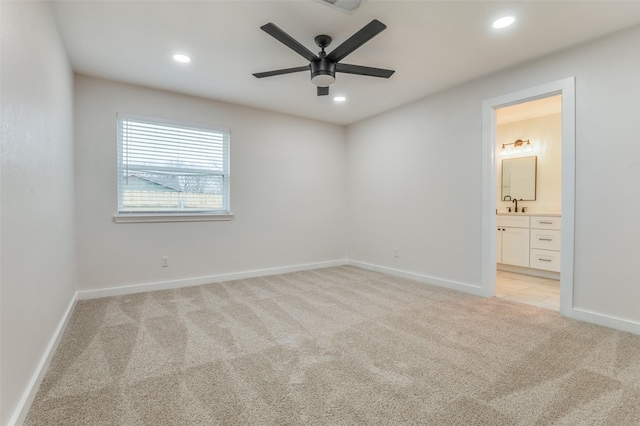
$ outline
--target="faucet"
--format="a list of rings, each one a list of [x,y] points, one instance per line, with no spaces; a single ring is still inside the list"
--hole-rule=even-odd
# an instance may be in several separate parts
[[[515,203],[515,211],[517,214],[518,210],[518,200],[515,198],[511,201]]]

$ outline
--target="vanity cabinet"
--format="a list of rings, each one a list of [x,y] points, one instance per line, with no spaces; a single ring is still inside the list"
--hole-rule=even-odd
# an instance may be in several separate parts
[[[496,258],[498,263],[525,267],[529,267],[530,259],[530,216],[497,216]]]
[[[561,216],[534,216],[514,214],[499,214],[497,218],[496,257],[497,263],[549,271],[560,272],[561,260]]]
[[[561,262],[561,231],[560,229],[561,217],[550,217],[538,216],[531,219],[530,242],[530,267],[537,269],[560,272]]]

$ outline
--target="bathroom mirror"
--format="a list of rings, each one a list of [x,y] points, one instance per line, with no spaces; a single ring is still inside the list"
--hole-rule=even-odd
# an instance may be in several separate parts
[[[502,186],[501,199],[504,201],[509,201],[514,199],[528,201],[536,200],[536,183],[537,161],[537,156],[530,156],[528,157],[511,158],[502,160]]]

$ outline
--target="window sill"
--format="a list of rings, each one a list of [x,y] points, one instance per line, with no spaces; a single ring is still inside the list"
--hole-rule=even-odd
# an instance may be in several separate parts
[[[234,218],[233,214],[217,214],[195,213],[160,213],[156,214],[150,213],[134,214],[117,214],[113,216],[113,221],[116,223],[147,223],[170,222],[190,222],[213,221],[229,221]]]

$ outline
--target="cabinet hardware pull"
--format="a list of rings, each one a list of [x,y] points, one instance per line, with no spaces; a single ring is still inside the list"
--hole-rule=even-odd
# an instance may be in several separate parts
[[[550,238],[539,238],[540,241],[552,241],[552,239]]]
[[[539,221],[540,224],[551,224],[554,222],[544,221]]]
[[[540,258],[537,260],[541,261],[550,262],[552,261],[549,259],[545,259]]]

